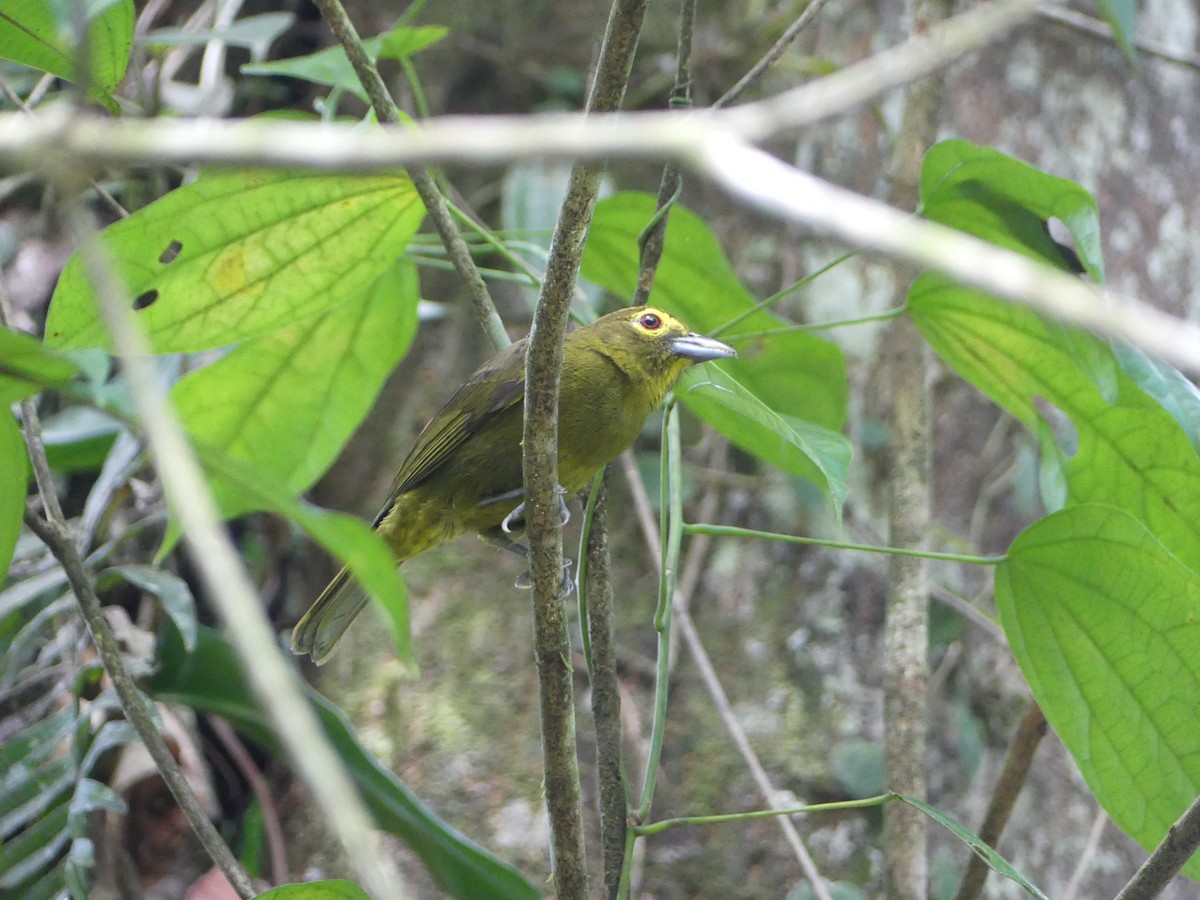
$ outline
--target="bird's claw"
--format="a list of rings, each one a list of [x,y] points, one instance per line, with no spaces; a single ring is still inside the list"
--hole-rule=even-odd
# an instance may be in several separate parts
[[[522,523],[526,503],[522,500],[502,521],[500,526],[503,534],[511,534],[515,531],[521,530],[523,526],[517,523]],[[556,486],[555,493],[560,515],[560,526],[566,525],[570,519],[569,509],[564,498],[567,492],[563,486]]]
[[[574,561],[569,558],[564,558],[562,579],[560,585],[560,590],[564,596],[569,596],[574,590],[574,579],[570,576]],[[514,586],[519,589],[528,590],[533,588],[531,571],[527,570],[517,577]]]

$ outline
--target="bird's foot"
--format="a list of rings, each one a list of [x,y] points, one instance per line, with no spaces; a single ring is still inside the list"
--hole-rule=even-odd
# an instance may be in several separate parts
[[[511,534],[524,528],[524,512],[526,503],[523,501],[502,520],[500,527],[504,534]],[[569,509],[565,500],[566,490],[563,486],[556,486],[555,493],[560,515],[560,526],[568,524],[570,517]]]
[[[569,596],[574,590],[575,585],[571,573],[574,561],[569,558],[564,558],[562,578],[560,585],[560,591],[565,596]],[[524,590],[532,589],[532,572],[527,570],[518,576],[514,584],[516,588]]]

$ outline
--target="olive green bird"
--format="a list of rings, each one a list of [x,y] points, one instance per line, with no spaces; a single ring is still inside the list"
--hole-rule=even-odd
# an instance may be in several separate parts
[[[523,404],[527,339],[522,339],[489,359],[460,387],[422,431],[394,479],[388,497],[372,525],[389,546],[398,563],[472,530],[491,542],[514,547],[507,535],[521,527]],[[560,484],[569,495],[585,487],[596,472],[633,443],[651,412],[658,406],[684,370],[694,363],[737,355],[733,349],[717,340],[693,333],[679,320],[655,308],[637,307],[611,313],[565,336],[560,384],[558,474]],[[329,584],[293,630],[292,650],[322,664],[368,600],[365,592],[344,569]]]

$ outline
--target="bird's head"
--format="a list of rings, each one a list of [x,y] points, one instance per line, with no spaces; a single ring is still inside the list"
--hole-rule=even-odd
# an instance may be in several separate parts
[[[605,316],[580,331],[586,332],[601,340],[613,351],[619,352],[654,377],[668,378],[671,383],[688,366],[695,363],[737,356],[736,350],[715,339],[693,332],[681,321],[667,312],[648,306],[623,309]]]

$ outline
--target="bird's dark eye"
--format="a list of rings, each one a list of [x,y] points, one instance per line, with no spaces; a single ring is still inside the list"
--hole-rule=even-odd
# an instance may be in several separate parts
[[[638,322],[642,327],[648,331],[656,331],[661,328],[663,323],[661,317],[652,313],[645,313],[638,318]]]

